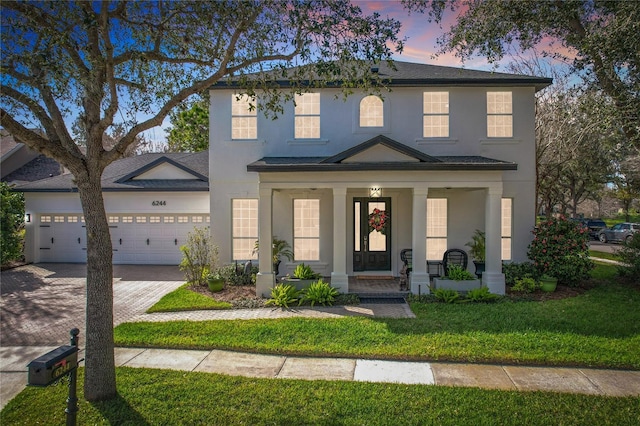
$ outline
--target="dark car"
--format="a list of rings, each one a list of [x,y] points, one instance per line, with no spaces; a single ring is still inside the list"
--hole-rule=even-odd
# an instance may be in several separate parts
[[[606,229],[606,223],[601,219],[585,218],[573,219],[578,222],[589,230],[589,234],[592,239],[598,239],[601,230]]]
[[[630,241],[634,233],[640,232],[640,223],[628,223],[619,223],[608,229],[606,228],[602,230],[598,233],[598,237],[600,241],[604,243],[611,242],[617,242],[621,243]]]

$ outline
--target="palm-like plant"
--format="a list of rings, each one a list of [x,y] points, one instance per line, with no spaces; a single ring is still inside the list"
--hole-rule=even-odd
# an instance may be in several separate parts
[[[274,264],[278,263],[281,259],[283,257],[287,258],[290,261],[292,261],[294,256],[291,247],[287,241],[278,238],[274,235],[272,243],[272,260]],[[259,241],[256,241],[254,247],[253,252],[257,253],[259,249]]]

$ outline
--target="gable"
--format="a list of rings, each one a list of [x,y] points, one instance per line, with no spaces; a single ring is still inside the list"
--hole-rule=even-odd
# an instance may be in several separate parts
[[[413,148],[382,135],[379,135],[371,139],[331,157],[324,159],[321,163],[365,163],[412,162],[423,162],[432,163],[439,162],[439,160]]]
[[[186,170],[179,168],[172,164],[168,163],[162,163],[131,178],[131,180],[156,180],[160,179],[167,180],[187,180],[198,179],[198,177]]]
[[[414,157],[390,148],[381,144],[377,144],[340,161],[343,163],[361,163],[384,162],[419,162],[420,160]]]

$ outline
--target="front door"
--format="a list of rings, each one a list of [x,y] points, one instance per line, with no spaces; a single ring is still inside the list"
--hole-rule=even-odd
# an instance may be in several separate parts
[[[354,243],[353,266],[354,271],[391,271],[391,198],[354,198],[353,210],[354,214]]]

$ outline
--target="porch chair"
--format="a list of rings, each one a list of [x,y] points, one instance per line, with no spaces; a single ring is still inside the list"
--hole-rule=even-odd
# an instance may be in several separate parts
[[[442,264],[443,266],[443,272],[444,276],[448,276],[448,265],[456,265],[460,266],[464,269],[468,268],[467,267],[468,261],[468,257],[467,253],[463,250],[459,249],[449,249],[444,252]]]
[[[402,270],[400,272],[401,277],[400,280],[400,290],[403,291],[408,289],[408,283],[410,274],[412,270],[412,249],[403,249],[400,254],[401,260],[403,264]]]

